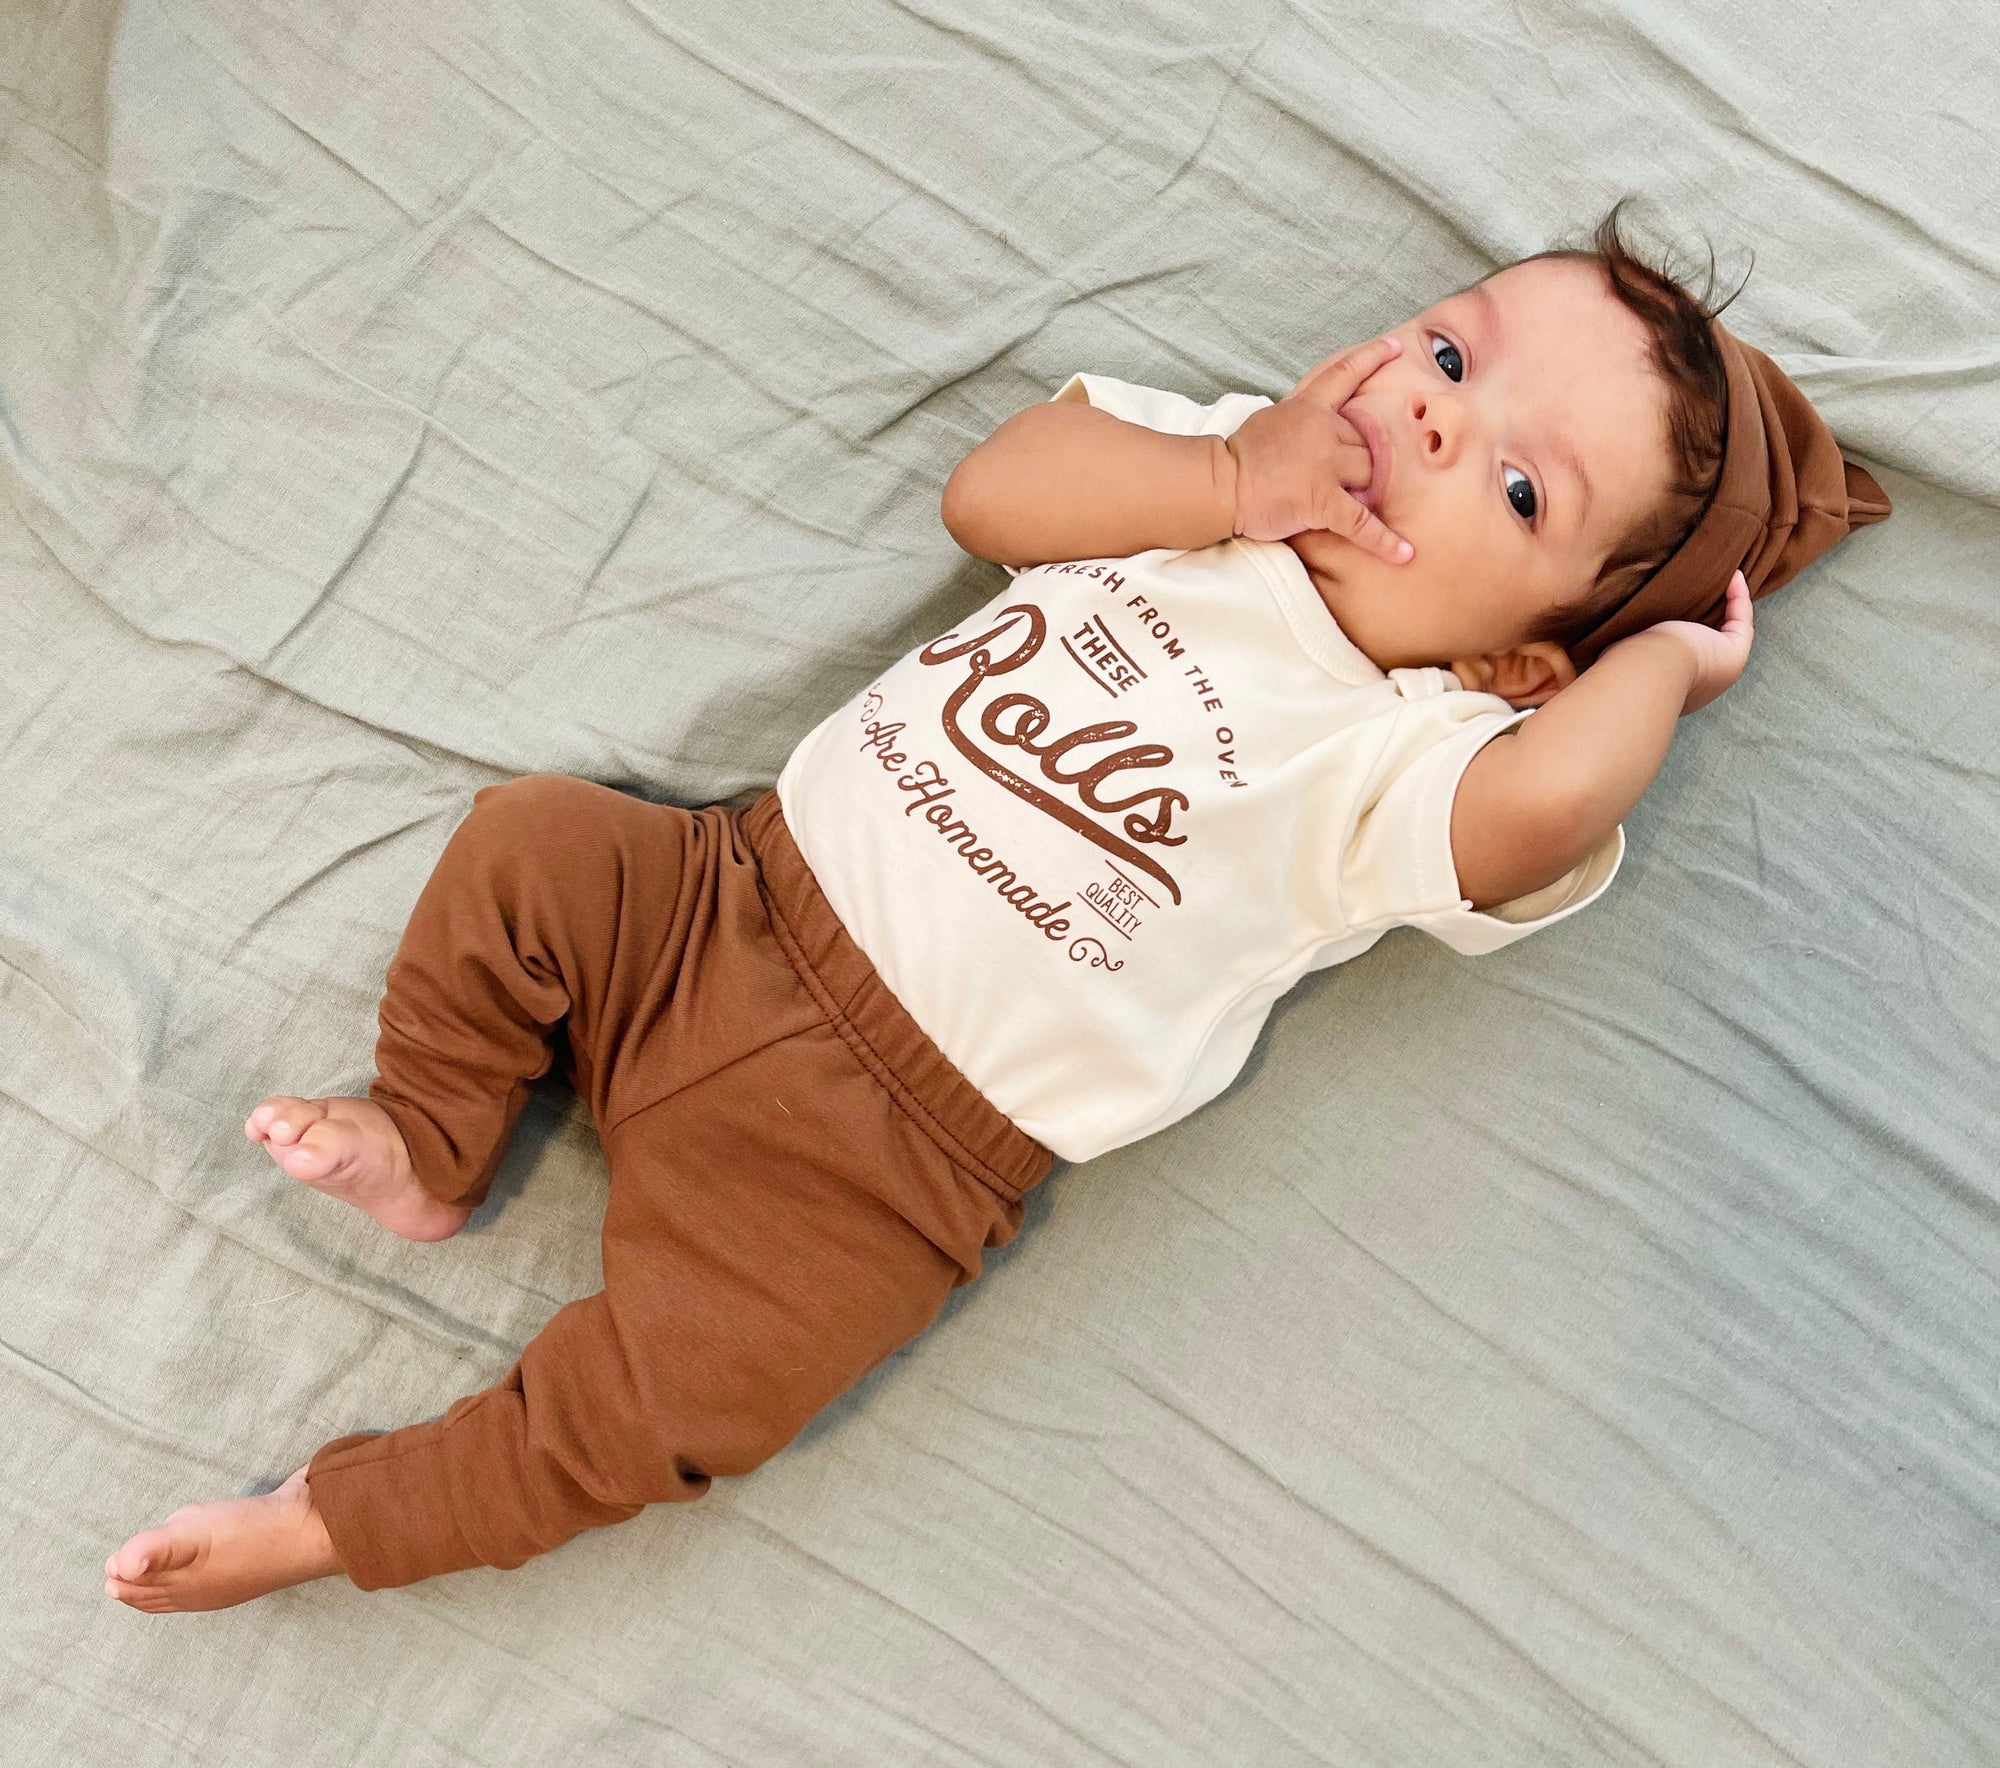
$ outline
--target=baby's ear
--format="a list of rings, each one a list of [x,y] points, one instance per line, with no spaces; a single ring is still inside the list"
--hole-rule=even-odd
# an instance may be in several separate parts
[[[1490,654],[1478,662],[1485,667],[1488,684],[1486,690],[1502,697],[1517,708],[1541,705],[1574,681],[1578,673],[1566,650],[1555,641],[1535,641]]]

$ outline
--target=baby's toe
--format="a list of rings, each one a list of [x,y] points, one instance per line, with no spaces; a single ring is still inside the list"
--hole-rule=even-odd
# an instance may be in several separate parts
[[[135,1536],[113,1554],[106,1564],[107,1578],[127,1585],[137,1585],[156,1567],[157,1558],[145,1536]]]
[[[245,1125],[254,1138],[264,1139],[280,1147],[294,1146],[313,1125],[328,1116],[325,1107],[315,1102],[291,1096],[278,1096],[266,1101],[252,1112]]]
[[[138,1586],[157,1584],[192,1561],[199,1552],[199,1537],[180,1527],[182,1513],[178,1512],[161,1525],[135,1535],[114,1552],[107,1564],[109,1575],[123,1583]]]
[[[309,1129],[297,1142],[285,1147],[272,1146],[273,1159],[291,1176],[304,1181],[315,1182],[327,1177],[337,1166],[341,1157],[341,1149],[339,1145],[328,1146],[333,1138],[315,1135]]]

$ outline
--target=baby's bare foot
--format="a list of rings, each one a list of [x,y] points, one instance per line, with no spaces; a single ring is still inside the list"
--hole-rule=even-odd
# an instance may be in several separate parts
[[[187,1506],[172,1513],[161,1526],[135,1535],[105,1561],[106,1594],[146,1613],[211,1610],[235,1605],[281,1588],[343,1571],[311,1496],[303,1466],[272,1493],[262,1496]]]
[[[402,1136],[383,1107],[368,1099],[342,1096],[312,1100],[277,1095],[263,1102],[245,1119],[245,1136],[265,1143],[273,1159],[289,1176],[359,1207],[397,1235],[417,1241],[438,1241],[455,1234],[472,1213],[468,1206],[443,1202],[425,1190],[415,1175]]]

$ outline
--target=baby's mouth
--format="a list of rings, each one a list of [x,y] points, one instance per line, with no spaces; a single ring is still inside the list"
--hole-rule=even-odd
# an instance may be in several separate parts
[[[1372,510],[1378,507],[1389,477],[1393,461],[1393,448],[1381,423],[1351,399],[1339,412],[1355,430],[1369,450],[1372,471],[1369,483],[1352,494],[1357,502]]]

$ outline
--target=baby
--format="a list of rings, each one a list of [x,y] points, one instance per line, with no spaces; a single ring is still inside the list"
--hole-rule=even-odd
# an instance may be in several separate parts
[[[1021,1226],[1023,1194],[1050,1170],[1158,1131],[1219,1094],[1241,1068],[1274,1001],[1308,972],[1354,957],[1399,924],[1483,954],[1574,913],[1602,893],[1623,857],[1622,819],[1659,769],[1677,721],[1738,679],[1752,643],[1751,601],[1888,504],[1781,372],[1623,242],[1614,209],[1589,249],[1523,259],[1314,369],[1282,400],[1231,394],[1210,405],[1088,374],[1005,423],[952,472],[942,513],[959,543],[1016,574],[990,606],[895,665],[809,734],[754,805],[681,810],[554,774],[483,788],[443,851],[389,968],[368,1097],[267,1098],[244,1125],[287,1173],[418,1241],[450,1237],[485,1195],[531,1084],[558,1056],[598,1125],[610,1171],[601,1292],[560,1309],[501,1383],[412,1428],[336,1439],[270,1494],[182,1508],[109,1556],[106,1592],[146,1612],[217,1608],[335,1572],[370,1590],[476,1565],[513,1567],[577,1534],[752,1469],[935,1314]]]

